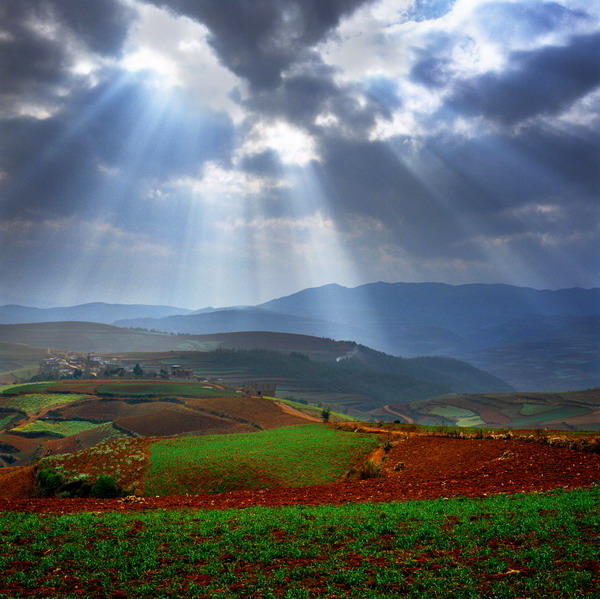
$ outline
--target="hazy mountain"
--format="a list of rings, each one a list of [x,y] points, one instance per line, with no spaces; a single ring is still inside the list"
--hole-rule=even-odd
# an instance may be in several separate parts
[[[238,307],[231,309],[223,309],[181,316],[170,316],[163,318],[139,318],[118,320],[113,323],[117,326],[140,328],[174,333],[197,334],[207,334],[224,332],[253,331],[288,332],[307,335],[322,336],[324,331],[329,329],[331,323],[315,318],[289,315],[257,308]]]
[[[510,391],[511,387],[497,378],[462,362],[440,358],[418,359],[405,359],[389,356],[352,342],[342,342],[314,337],[276,333],[237,333],[201,336],[165,334],[120,328],[99,323],[66,322],[0,325],[0,338],[7,344],[23,343],[37,347],[30,360],[35,363],[39,360],[39,348],[49,347],[55,349],[116,354],[138,352],[138,361],[146,362],[152,359],[152,353],[160,352],[163,359],[183,360],[190,368],[198,361],[203,362],[207,351],[218,349],[227,350],[246,350],[234,355],[237,367],[259,376],[276,376],[274,355],[304,357],[311,363],[307,367],[303,358],[292,362],[304,372],[308,368],[311,374],[306,376],[318,387],[321,380],[327,389],[343,388],[357,393],[358,380],[363,391],[385,386],[388,401],[397,401],[420,397],[430,397],[447,392],[465,393]],[[369,372],[368,380],[359,377],[360,372]],[[26,353],[22,367],[31,357]],[[256,371],[258,361],[262,370]],[[394,395],[394,384],[402,385],[398,386]]]
[[[159,318],[176,314],[190,314],[192,310],[167,306],[124,304],[111,304],[96,302],[67,307],[47,308],[36,308],[17,305],[10,305],[0,306],[0,323],[7,324],[16,324],[38,322],[52,322],[71,321],[94,322],[109,324],[117,320],[127,318],[148,317]]]
[[[264,331],[301,334],[356,342],[391,355],[406,357],[427,356],[443,356],[465,360],[524,391],[568,390],[600,385],[600,289],[538,290],[507,285],[490,285],[478,284],[455,286],[437,283],[380,283],[349,288],[334,284],[308,289],[252,307],[204,308],[195,312],[162,306],[124,306],[101,304],[88,304],[70,308],[28,309],[11,322],[53,320],[69,313],[71,320],[87,320],[180,334],[213,334],[225,332]],[[0,319],[17,317],[15,305],[0,309]]]
[[[600,366],[596,357],[600,349],[600,332],[596,321],[600,313],[600,289],[538,290],[507,285],[487,285],[479,284],[455,286],[437,283],[374,283],[353,288],[331,285],[308,289],[262,304],[256,308],[239,308],[170,318],[121,321],[117,324],[172,332],[203,333],[231,330],[261,330],[300,333],[355,341],[392,355],[408,357],[440,355],[466,360],[523,390],[565,390],[600,385]]]

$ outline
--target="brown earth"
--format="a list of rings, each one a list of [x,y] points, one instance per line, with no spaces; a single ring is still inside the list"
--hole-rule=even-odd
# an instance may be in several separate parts
[[[383,477],[352,482],[342,482],[304,487],[185,496],[108,499],[27,499],[20,495],[26,487],[25,479],[31,475],[29,470],[8,468],[0,472],[0,510],[40,512],[58,512],[169,509],[185,508],[198,509],[224,509],[257,506],[310,505],[400,501],[461,496],[480,497],[500,493],[539,492],[559,488],[567,489],[592,486],[600,483],[600,454],[589,453],[518,440],[482,439],[462,439],[406,434],[396,438],[383,463]]]
[[[99,421],[110,421],[122,417],[137,416],[174,406],[173,402],[166,402],[158,400],[142,400],[104,399],[90,399],[83,401],[72,403],[60,408],[57,412],[60,412],[60,417],[66,419],[71,419],[78,418],[86,420]]]
[[[305,423],[312,418],[297,411],[289,412],[284,404],[260,397],[241,397],[196,399],[186,401],[187,405],[194,408],[228,416],[235,419],[244,420],[257,425],[264,429],[268,429]]]
[[[257,429],[248,424],[241,423],[225,418],[204,413],[182,406],[173,406],[138,416],[125,417],[115,420],[115,424],[124,429],[141,436],[166,436],[187,433],[195,433],[205,435],[227,433],[234,433],[255,432]]]

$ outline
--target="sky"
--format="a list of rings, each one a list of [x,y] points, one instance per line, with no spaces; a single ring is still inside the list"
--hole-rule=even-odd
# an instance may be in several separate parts
[[[208,306],[251,305],[331,282],[351,287],[371,282],[505,283],[539,288],[600,287],[600,3],[583,0],[1,0],[0,5],[0,302],[43,307],[93,302],[164,304],[196,309]]]

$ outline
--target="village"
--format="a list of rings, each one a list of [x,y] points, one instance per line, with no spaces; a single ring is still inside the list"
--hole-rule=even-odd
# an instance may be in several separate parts
[[[65,379],[126,378],[158,378],[168,379],[172,378],[190,380],[199,379],[192,370],[176,364],[170,366],[169,370],[162,369],[157,372],[153,371],[144,371],[139,364],[129,365],[114,357],[103,357],[92,352],[82,355],[72,352],[58,352],[48,349],[49,357],[40,362],[38,376],[48,379]]]
[[[114,357],[103,357],[92,352],[82,355],[72,352],[61,353],[48,349],[49,357],[40,362],[37,378],[46,380],[69,379],[93,379],[116,378],[124,379],[157,378],[168,380],[193,380],[206,383],[211,382],[222,383],[222,379],[209,381],[205,377],[194,374],[194,370],[175,363],[167,369],[153,370],[144,370],[137,362],[133,367]],[[249,396],[276,396],[276,383],[261,381],[246,381],[243,386],[243,394]]]

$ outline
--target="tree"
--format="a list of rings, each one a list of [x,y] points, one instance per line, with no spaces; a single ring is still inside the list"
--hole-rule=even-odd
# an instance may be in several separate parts
[[[323,408],[321,412],[321,416],[324,422],[329,422],[331,412],[329,408]]]
[[[136,364],[134,368],[133,369],[133,374],[137,377],[142,377],[144,373],[143,369],[141,368],[139,364]]]

